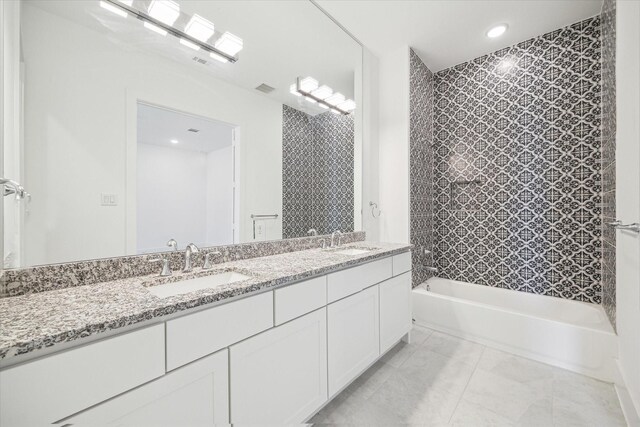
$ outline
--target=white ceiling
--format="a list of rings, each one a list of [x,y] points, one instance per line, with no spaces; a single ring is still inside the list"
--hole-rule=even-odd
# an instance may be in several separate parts
[[[601,8],[602,0],[504,0],[500,1],[460,0],[439,1],[433,0],[414,1],[398,0],[317,0],[317,3],[375,54],[379,56],[404,46],[411,46],[430,69],[435,72],[579,21],[598,14]],[[491,26],[506,22],[510,28],[502,37],[490,39],[484,35]]]
[[[233,125],[209,119],[139,103],[137,114],[138,119],[137,126],[137,142],[142,143],[192,151],[208,152],[219,149],[232,144],[232,135]],[[189,132],[189,128],[198,129],[199,132]],[[178,140],[177,144],[171,143],[172,139]]]
[[[340,28],[316,6],[308,0],[177,0],[183,14],[175,25],[184,25],[192,14],[197,13],[213,22],[218,34],[228,31],[241,37],[245,47],[239,54],[239,62],[223,64],[211,59],[207,55],[179,44],[177,39],[171,36],[163,37],[144,28],[141,22],[130,16],[125,19],[101,8],[98,0],[26,0],[31,4],[102,33],[110,40],[121,45],[123,49],[138,49],[159,54],[185,64],[189,69],[208,70],[214,77],[227,81],[243,88],[312,114],[326,111],[307,103],[301,103],[301,99],[289,93],[289,88],[299,76],[312,76],[350,98],[354,97],[354,74],[360,68],[362,60],[362,47]],[[254,89],[262,83],[275,87],[275,91],[267,95]],[[133,5],[141,10],[146,8],[149,0],[134,0]],[[199,64],[192,59],[197,56],[207,60],[207,65]]]

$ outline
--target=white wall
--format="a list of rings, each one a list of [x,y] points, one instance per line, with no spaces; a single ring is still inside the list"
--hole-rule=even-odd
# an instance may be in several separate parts
[[[238,125],[241,136],[240,216],[241,241],[249,240],[251,233],[250,213],[279,213],[281,218],[282,190],[281,164],[282,148],[282,104],[215,79],[197,64],[183,64],[133,50],[124,50],[111,43],[102,35],[25,3],[23,25],[23,50],[26,67],[25,126],[26,186],[33,195],[30,215],[26,219],[26,265],[122,255],[135,252],[135,140],[136,104],[138,100]],[[120,204],[115,207],[100,207],[100,193],[118,194]],[[281,237],[281,222],[272,233]]]
[[[233,148],[230,143],[228,146],[206,153],[206,237],[208,246],[223,245],[235,243],[233,230],[234,226],[233,174]]]
[[[137,253],[143,253],[168,250],[166,243],[171,238],[175,239],[181,248],[192,242],[199,246],[205,246],[207,233],[207,188],[208,184],[207,163],[207,153],[149,144],[137,144]]]
[[[409,47],[403,47],[378,58],[378,112],[379,164],[379,189],[380,207],[383,211],[380,220],[380,239],[384,241],[404,243],[409,243]]]
[[[616,60],[617,132],[616,145],[616,213],[618,218],[625,223],[640,222],[640,1],[617,1],[617,28],[616,32],[617,44]],[[622,393],[623,407],[628,420],[633,417],[630,405],[625,405],[625,386],[637,416],[640,411],[640,235],[630,232],[618,231],[616,245],[616,267],[617,327],[619,338],[619,367],[624,381]]]

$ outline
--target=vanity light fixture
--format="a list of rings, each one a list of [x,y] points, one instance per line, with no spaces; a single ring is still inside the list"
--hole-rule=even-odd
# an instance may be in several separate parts
[[[304,96],[306,100],[313,104],[317,103],[321,108],[328,109],[337,114],[341,114],[346,115],[351,113],[356,107],[355,101],[348,99],[347,101],[342,93],[333,93],[332,89],[325,85],[320,86],[317,80],[311,77],[302,78],[298,76],[296,84],[290,87],[290,92],[297,96]]]
[[[189,35],[205,43],[215,32],[214,28],[214,24],[199,15],[194,14],[189,21],[185,28],[185,32]]]
[[[181,44],[197,51],[197,50],[201,49],[199,48],[201,47],[196,44],[191,42],[191,41],[184,39],[181,38],[180,41]]]
[[[105,9],[122,17],[126,18],[129,14],[127,12],[117,7],[106,1],[100,1],[100,6]]]
[[[150,16],[165,24],[170,26],[174,24],[180,14],[180,10],[179,5],[175,2],[171,0],[152,0],[148,8],[148,12]]]
[[[155,25],[148,22],[144,22],[144,27],[163,36],[166,36],[168,32],[159,27]]]
[[[314,90],[311,92],[313,96],[319,99],[324,100],[331,96],[333,94],[333,90],[329,87],[325,85],[321,85],[318,89]]]
[[[236,55],[243,47],[242,39],[230,33],[226,32],[215,42],[215,46],[207,42],[215,33],[214,24],[197,14],[192,16],[186,26],[184,31],[178,29],[173,26],[180,16],[180,6],[172,0],[152,0],[146,11],[140,10],[132,6],[133,0],[100,0],[100,5],[104,8],[125,18],[130,14],[143,22],[146,28],[163,36],[170,34],[178,38],[182,44],[195,50],[203,50],[209,53],[211,58],[224,63],[233,63],[237,61]]]
[[[225,32],[215,43],[215,47],[219,50],[231,56],[235,56],[239,51],[243,49],[243,40],[239,37],[229,32]]]
[[[302,94],[298,92],[297,87],[297,86],[295,83],[290,86],[290,93],[296,96],[302,96]]]
[[[504,34],[508,28],[508,24],[500,24],[491,28],[486,32],[486,36],[490,38],[496,38]]]

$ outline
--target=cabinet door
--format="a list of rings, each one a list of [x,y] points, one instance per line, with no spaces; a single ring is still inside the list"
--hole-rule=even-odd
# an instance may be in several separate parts
[[[379,319],[378,286],[373,286],[356,294],[329,305],[327,314],[328,320],[328,369],[329,395],[332,396],[348,384],[377,359],[380,353],[379,348]]]
[[[326,307],[248,339],[230,348],[231,422],[235,424],[271,424],[275,425],[298,424],[305,420],[327,400],[327,372]]]
[[[164,324],[158,324],[54,354],[0,371],[0,426],[23,426],[46,425],[85,409],[161,376],[165,373],[164,364]]]
[[[380,341],[381,353],[385,352],[405,335],[411,328],[411,273],[408,272],[379,284],[380,304]]]
[[[197,426],[209,426],[229,423],[228,374],[228,349],[224,350],[182,367],[158,379],[79,414],[60,422],[65,425],[158,426],[176,426],[180,425]]]

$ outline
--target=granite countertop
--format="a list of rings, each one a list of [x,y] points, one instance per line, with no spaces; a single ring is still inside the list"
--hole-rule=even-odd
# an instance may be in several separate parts
[[[313,249],[216,264],[211,270],[201,270],[198,265],[191,273],[174,272],[172,277],[162,277],[151,275],[98,283],[0,299],[0,359],[5,359],[147,321],[157,319],[162,322],[161,317],[235,297],[273,288],[361,263],[407,251],[412,245],[362,241],[341,246],[341,248],[357,247],[374,249],[369,252],[359,255],[347,255],[336,253],[330,249]],[[149,292],[146,287],[216,274],[225,271],[235,271],[252,277],[243,281],[164,298],[157,297]]]

